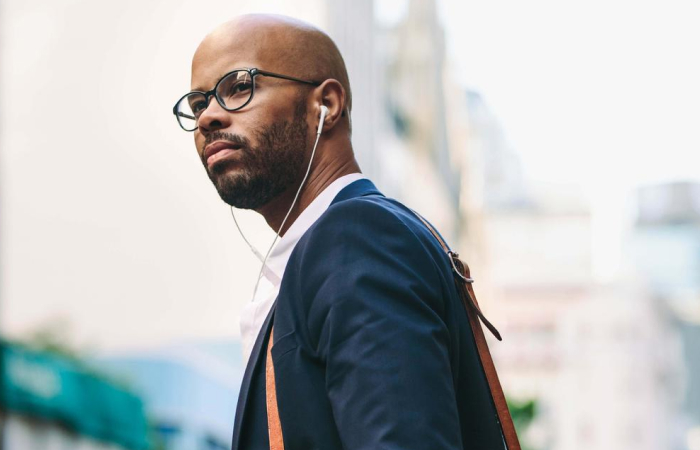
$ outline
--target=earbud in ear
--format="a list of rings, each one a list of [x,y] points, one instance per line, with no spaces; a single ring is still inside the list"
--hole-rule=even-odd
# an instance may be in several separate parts
[[[319,123],[317,134],[321,134],[325,118],[328,113],[328,109],[325,105],[321,105],[320,110],[321,108]]]

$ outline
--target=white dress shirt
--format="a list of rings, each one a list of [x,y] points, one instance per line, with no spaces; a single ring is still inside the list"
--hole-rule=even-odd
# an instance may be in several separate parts
[[[240,325],[243,348],[244,363],[248,362],[254,344],[262,326],[279,292],[281,281],[289,258],[298,241],[318,218],[323,214],[340,191],[353,182],[365,177],[360,173],[354,173],[338,178],[322,191],[299,216],[288,229],[286,233],[280,238],[271,252],[263,269],[263,274],[254,298],[242,308]]]

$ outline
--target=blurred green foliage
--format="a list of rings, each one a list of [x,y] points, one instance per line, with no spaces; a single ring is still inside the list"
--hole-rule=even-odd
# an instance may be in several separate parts
[[[531,446],[525,441],[526,432],[536,416],[537,410],[537,400],[516,401],[507,399],[507,403],[521,444],[522,450],[536,450]]]

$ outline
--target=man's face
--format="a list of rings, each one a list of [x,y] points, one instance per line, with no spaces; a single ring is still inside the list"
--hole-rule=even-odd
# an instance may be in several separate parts
[[[282,120],[250,130],[254,144],[247,137],[222,130],[214,130],[206,135],[205,146],[212,144],[220,146],[235,146],[230,154],[227,147],[218,153],[228,152],[227,156],[219,157],[216,153],[207,159],[205,154],[200,154],[204,167],[223,201],[232,206],[245,209],[258,209],[300,181],[304,160],[304,152],[307,142],[306,111],[304,99],[297,101],[293,118],[289,121]]]
[[[194,133],[196,147],[206,171],[222,199],[234,207],[248,209],[258,209],[301,181],[305,156],[309,145],[304,88],[276,79],[258,76],[255,80],[255,91],[252,101],[242,109],[233,112],[225,111],[213,97],[199,119],[199,127]],[[202,44],[193,62],[192,90],[211,90],[222,75],[232,70],[245,67],[257,67],[268,70],[261,62],[243,58],[241,53]]]

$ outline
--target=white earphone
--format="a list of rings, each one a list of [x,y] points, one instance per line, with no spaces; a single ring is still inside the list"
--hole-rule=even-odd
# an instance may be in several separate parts
[[[319,124],[317,132],[317,135],[320,135],[322,131],[325,118],[329,111],[327,107],[325,105],[321,105],[320,109],[321,109]]]

